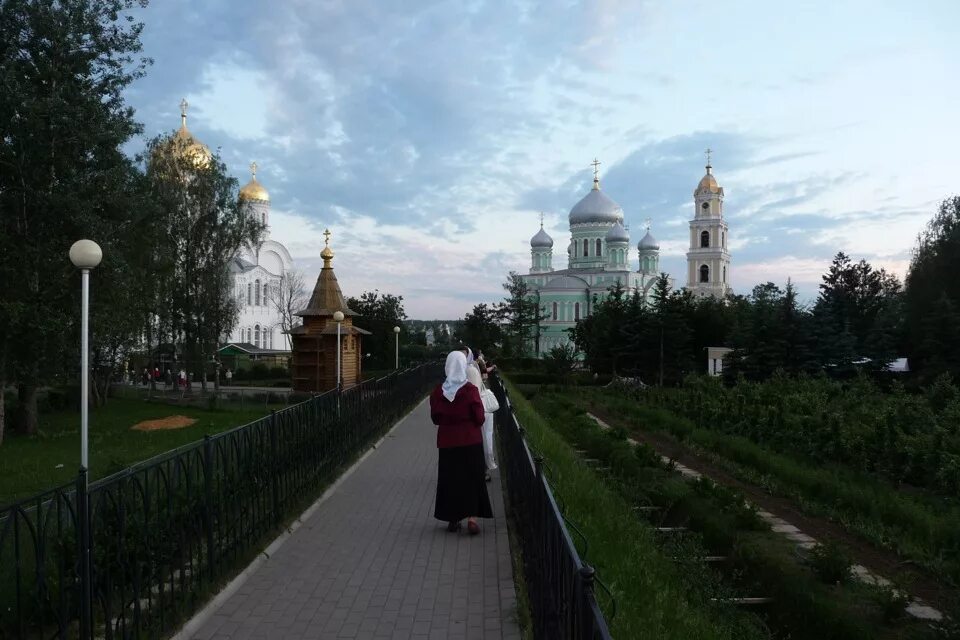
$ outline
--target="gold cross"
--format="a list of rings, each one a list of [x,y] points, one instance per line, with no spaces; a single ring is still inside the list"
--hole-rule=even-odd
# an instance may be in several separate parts
[[[601,163],[596,157],[595,159],[591,164],[593,165],[594,169],[594,179],[597,180],[598,178],[598,172],[599,172],[598,168]]]
[[[711,166],[711,159],[712,149],[708,148],[707,148],[705,154],[706,152],[707,158],[707,166]]]
[[[182,117],[186,117],[187,113],[187,109],[189,105],[186,99],[184,98],[183,98],[180,103],[179,105],[181,109],[181,113]]]
[[[544,213],[542,212],[540,212],[540,220],[541,228],[543,228],[544,220]]]
[[[329,246],[329,241],[331,234],[331,232],[327,229],[326,229],[323,234],[325,237],[325,246]]]
[[[255,161],[250,164],[250,170],[253,178],[255,179],[256,175],[257,168],[257,164]]]

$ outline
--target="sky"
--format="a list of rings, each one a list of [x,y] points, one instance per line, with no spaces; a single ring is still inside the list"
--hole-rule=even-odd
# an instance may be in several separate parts
[[[757,283],[794,281],[804,299],[813,300],[822,274],[838,250],[904,277],[915,240],[941,200],[958,192],[960,42],[954,37],[960,6],[955,0],[823,1],[646,2],[641,0],[527,1],[439,0],[156,0],[135,15],[144,22],[144,52],[154,63],[126,92],[145,133],[131,148],[179,126],[179,101],[189,100],[189,130],[221,155],[232,174],[245,184],[252,160],[272,199],[271,237],[284,243],[311,285],[319,272],[324,229],[331,229],[335,271],[346,296],[374,289],[402,296],[410,318],[460,318],[476,304],[501,300],[506,274],[530,268],[529,240],[539,228],[540,211],[555,242],[554,268],[565,268],[569,210],[591,187],[593,158],[599,158],[602,189],[623,207],[632,238],[631,266],[637,268],[636,246],[648,219],[661,247],[661,267],[684,285],[693,190],[704,172],[705,148],[713,149],[713,172],[724,188],[733,290],[747,294]]]

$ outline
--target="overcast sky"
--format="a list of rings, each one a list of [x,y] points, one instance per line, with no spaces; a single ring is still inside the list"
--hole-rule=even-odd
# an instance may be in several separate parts
[[[758,282],[793,280],[810,299],[830,259],[839,249],[904,275],[916,235],[944,197],[960,192],[960,65],[956,35],[960,6],[955,0],[776,2],[766,0],[650,2],[615,0],[533,2],[390,0],[155,0],[143,12],[145,53],[155,62],[127,93],[149,137],[178,127],[180,98],[188,98],[190,131],[221,155],[243,185],[252,160],[273,201],[272,236],[285,243],[312,284],[319,270],[324,228],[331,228],[337,275],[346,296],[375,288],[402,296],[413,318],[459,318],[477,303],[498,301],[507,271],[529,269],[529,238],[537,231],[540,210],[555,241],[554,268],[565,268],[569,210],[590,187],[592,159],[599,157],[603,190],[622,205],[632,238],[631,268],[637,268],[635,247],[647,217],[662,247],[661,266],[683,284],[693,189],[704,172],[704,148],[712,147],[715,174],[726,193],[734,290],[745,294]]]

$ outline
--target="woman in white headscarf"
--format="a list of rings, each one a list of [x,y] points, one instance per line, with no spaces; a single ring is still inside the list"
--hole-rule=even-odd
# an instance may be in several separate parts
[[[485,418],[482,430],[486,469],[485,478],[487,482],[491,481],[489,471],[497,468],[493,448],[493,413],[498,407],[496,400],[491,391],[484,387],[479,366],[474,362],[467,365],[467,378],[470,383],[477,387],[480,391],[485,413]]]
[[[468,531],[473,535],[480,532],[477,518],[492,518],[492,510],[484,479],[486,465],[483,448],[482,429],[485,417],[479,388],[467,380],[467,356],[461,351],[454,351],[448,355],[445,366],[446,380],[434,389],[430,399],[432,421],[437,425],[437,445],[439,453],[437,492],[434,517],[448,523],[447,530],[453,532],[460,529],[462,519],[468,518]]]

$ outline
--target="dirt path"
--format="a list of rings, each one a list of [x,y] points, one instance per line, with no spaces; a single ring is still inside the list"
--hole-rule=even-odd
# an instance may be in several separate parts
[[[791,523],[807,534],[819,540],[832,539],[839,541],[849,549],[856,562],[867,568],[871,573],[889,578],[901,576],[906,577],[904,587],[911,595],[939,608],[945,607],[953,594],[950,588],[943,585],[927,571],[898,556],[895,552],[878,547],[829,520],[803,513],[792,500],[772,495],[764,489],[736,478],[704,456],[693,452],[666,434],[639,430],[597,405],[589,403],[589,411],[607,423],[624,428],[634,440],[647,444],[660,454],[696,471],[722,485],[738,489],[753,504]]]

